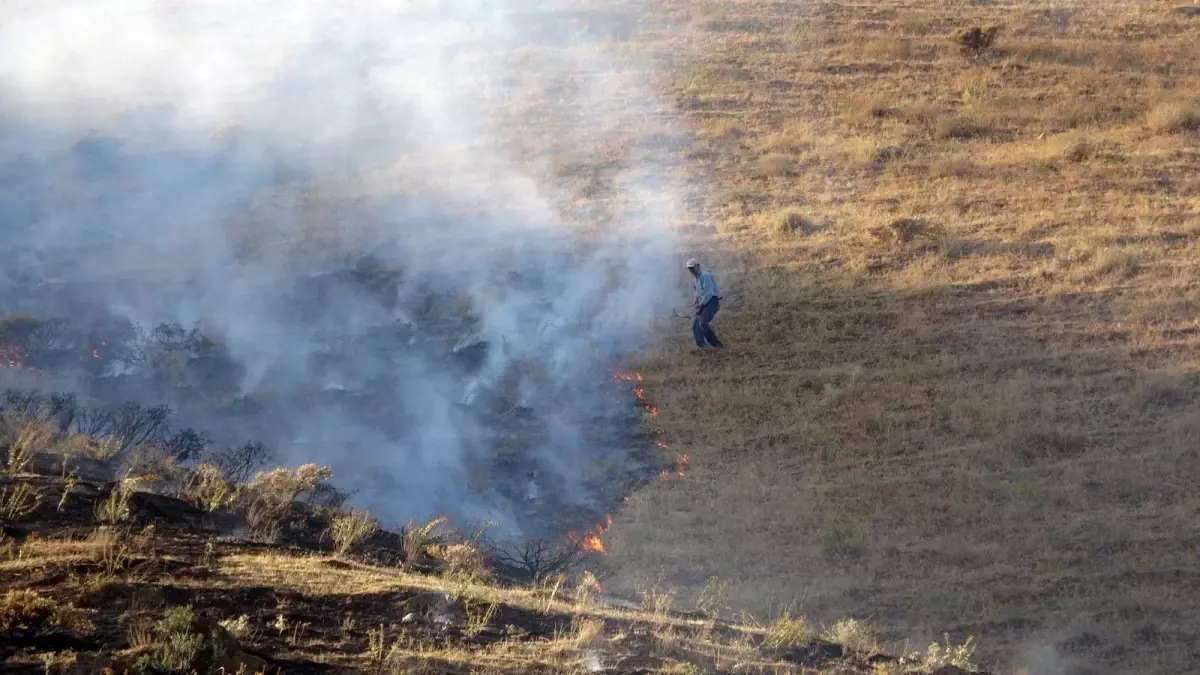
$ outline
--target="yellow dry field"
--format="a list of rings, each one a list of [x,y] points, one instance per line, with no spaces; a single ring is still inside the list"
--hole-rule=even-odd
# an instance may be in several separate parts
[[[684,479],[658,483],[634,495],[606,537],[618,591],[648,579],[697,590],[712,574],[732,583],[734,604],[762,615],[788,607],[820,622],[850,616],[866,619],[889,639],[922,648],[947,630],[956,641],[975,633],[990,665],[1039,672],[1176,673],[1200,663],[1200,185],[1200,7],[1189,0],[1092,2],[987,1],[771,2],[764,0],[670,0],[652,5],[634,47],[668,64],[673,96],[695,135],[679,153],[712,190],[705,221],[686,227],[689,251],[714,269],[726,300],[714,326],[729,346],[723,353],[693,354],[685,322],[670,323],[640,366],[671,450],[691,455]],[[965,56],[952,36],[957,29],[1001,25],[996,42],[976,59]]]

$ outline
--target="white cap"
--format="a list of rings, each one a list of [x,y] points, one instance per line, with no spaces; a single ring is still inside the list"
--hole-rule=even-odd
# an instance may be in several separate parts
[[[687,261],[686,266],[686,267],[690,269],[691,268],[698,267],[698,262],[696,259],[692,258]]]

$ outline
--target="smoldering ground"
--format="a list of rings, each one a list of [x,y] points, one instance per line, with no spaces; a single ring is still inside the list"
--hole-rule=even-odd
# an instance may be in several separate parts
[[[38,387],[72,390],[99,406],[128,400],[173,406],[177,421],[227,443],[261,439],[287,464],[309,461],[331,464],[337,482],[387,523],[445,513],[522,529],[531,491],[559,504],[597,506],[623,466],[632,466],[634,413],[606,387],[614,363],[641,348],[651,323],[680,297],[671,223],[681,219],[681,185],[655,144],[629,144],[629,128],[646,130],[658,103],[633,60],[611,60],[600,42],[627,34],[635,17],[572,15],[522,2],[158,2],[123,0],[116,2],[8,3],[0,26],[0,311],[68,321],[72,327],[42,342]],[[604,168],[582,181],[563,168],[594,164],[602,155]]]

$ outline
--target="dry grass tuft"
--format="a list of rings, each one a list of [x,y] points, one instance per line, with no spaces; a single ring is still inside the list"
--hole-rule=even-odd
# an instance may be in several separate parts
[[[794,208],[787,208],[769,215],[768,220],[772,225],[775,232],[784,236],[810,234],[820,229],[819,224],[805,215],[799,210]]]
[[[892,244],[905,244],[920,238],[932,238],[936,236],[938,230],[925,220],[912,218],[898,218],[883,226],[872,228],[869,232],[877,241]]]
[[[480,579],[487,579],[489,574],[483,554],[475,544],[466,542],[432,546],[430,550],[431,554],[445,564],[447,573],[453,576]]]
[[[939,118],[934,126],[934,134],[936,138],[944,140],[950,139],[967,140],[984,137],[991,132],[990,127],[979,119],[969,115],[952,115]]]
[[[333,517],[329,530],[330,536],[333,541],[335,550],[340,555],[345,555],[354,546],[377,531],[379,527],[377,520],[364,510],[353,509]]]
[[[958,44],[963,55],[972,58],[976,58],[983,55],[993,47],[1001,30],[1001,26],[994,25],[986,27],[980,27],[976,26],[958,31],[954,34],[954,40]]]
[[[438,518],[421,525],[417,525],[410,521],[404,527],[401,534],[401,552],[406,566],[410,566],[424,557],[431,556],[438,547],[443,545],[448,541],[450,533],[443,529],[447,521],[445,518]]]
[[[789,613],[784,613],[767,629],[762,645],[769,649],[785,649],[802,645],[811,641],[816,636],[803,616],[792,617]]]
[[[855,619],[845,619],[835,623],[832,627],[825,630],[822,635],[823,639],[841,646],[849,652],[863,656],[870,656],[879,652],[879,642],[867,625]]]
[[[44,635],[60,631],[87,634],[94,630],[94,626],[85,613],[69,604],[63,604],[53,599],[44,597],[35,591],[27,589],[9,591],[0,597],[0,635],[12,635],[17,632],[33,635]]]
[[[1175,100],[1160,103],[1151,108],[1146,118],[1147,124],[1152,130],[1161,133],[1176,133],[1200,130],[1200,101],[1192,100]]]
[[[292,512],[294,502],[304,494],[314,492],[333,476],[330,467],[308,463],[294,469],[278,468],[268,472],[259,472],[243,491],[240,501],[244,506],[247,524],[253,536],[262,541],[270,541],[276,538],[280,528]]]
[[[16,483],[0,488],[0,516],[7,520],[16,521],[32,513],[41,505],[44,496],[42,491],[26,483]]]
[[[759,176],[769,178],[789,176],[794,174],[798,164],[796,159],[790,155],[779,153],[773,153],[764,156],[758,159],[756,165],[756,171]]]
[[[54,438],[54,429],[47,421],[37,419],[23,421],[20,425],[14,438],[10,443],[6,456],[7,460],[0,474],[15,476],[26,472],[37,454],[48,451],[52,446]]]
[[[133,494],[141,484],[152,480],[152,476],[144,475],[123,478],[114,484],[107,497],[96,504],[93,511],[96,520],[102,524],[115,525],[128,520],[131,515],[131,506],[130,502]]]
[[[209,463],[201,463],[189,471],[182,490],[183,496],[205,510],[210,512],[231,507],[241,494],[239,488],[226,480],[222,472],[216,465]]]

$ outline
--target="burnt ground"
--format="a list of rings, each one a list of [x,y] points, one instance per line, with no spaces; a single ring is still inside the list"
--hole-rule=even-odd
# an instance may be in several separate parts
[[[907,671],[894,659],[836,645],[801,631],[790,637],[778,626],[737,625],[700,613],[672,612],[661,599],[643,598],[641,604],[599,597],[589,571],[597,560],[576,557],[564,575],[522,582],[485,565],[467,572],[446,568],[433,549],[407,554],[400,534],[379,531],[340,557],[332,552],[327,520],[299,504],[272,542],[250,541],[239,513],[205,510],[184,499],[144,491],[132,492],[122,518],[107,524],[96,523],[117,484],[98,480],[71,480],[55,475],[24,474],[0,478],[0,495],[10,495],[23,485],[42,497],[36,508],[19,517],[5,517],[0,542],[0,585],[8,598],[36,596],[84,620],[4,622],[13,602],[0,603],[0,673],[89,672],[186,672],[182,669],[148,667],[145,659],[171,638],[155,627],[173,608],[192,608],[191,636],[225,644],[223,661],[202,660],[187,667],[200,673],[249,665],[247,672],[332,673],[605,672],[609,673],[838,672],[929,672],[933,669]]]

